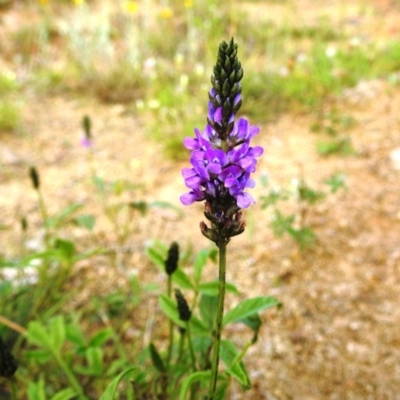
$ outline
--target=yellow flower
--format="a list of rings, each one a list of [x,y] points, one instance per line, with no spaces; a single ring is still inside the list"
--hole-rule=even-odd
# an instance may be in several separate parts
[[[73,3],[78,6],[79,5],[80,5],[84,3],[84,0],[72,0]]]
[[[124,4],[124,10],[129,13],[133,14],[137,14],[139,10],[139,5],[137,1],[126,1]]]
[[[187,8],[192,8],[193,6],[193,1],[191,0],[184,0],[184,7]]]
[[[166,7],[162,9],[160,13],[161,17],[165,19],[169,19],[173,16],[173,12],[171,8],[167,7]]]
[[[49,2],[49,0],[38,0],[38,3],[41,5],[47,5]]]

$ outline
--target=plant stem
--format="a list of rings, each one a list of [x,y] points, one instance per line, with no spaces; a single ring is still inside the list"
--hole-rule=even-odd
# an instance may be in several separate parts
[[[46,249],[49,249],[49,244],[50,234],[48,224],[48,216],[47,209],[45,204],[43,195],[40,189],[38,188],[37,190],[39,206],[43,223],[44,230],[45,234],[45,239]]]
[[[226,270],[226,248],[227,244],[223,238],[218,244],[219,252],[219,272],[218,305],[216,317],[216,321],[215,328],[213,334],[214,338],[213,347],[213,352],[211,370],[211,377],[209,389],[208,400],[213,400],[216,388],[218,373],[219,358],[221,337],[222,327],[224,308],[225,290]]]
[[[79,399],[90,400],[86,397],[80,384],[76,378],[74,374],[62,358],[59,352],[54,350],[55,349],[50,349],[53,354],[54,357],[61,369],[63,370],[66,375],[69,382],[72,387],[77,393],[79,397]]]
[[[173,320],[169,320],[169,343],[167,359],[167,368],[169,367],[171,359],[174,339],[174,325],[172,321]],[[172,276],[168,274],[168,282],[167,293],[168,297],[171,297],[172,285]]]
[[[197,371],[196,370],[196,364],[194,352],[193,345],[190,328],[189,322],[186,322],[186,329],[188,341],[189,348],[190,352],[192,367],[193,372]]]

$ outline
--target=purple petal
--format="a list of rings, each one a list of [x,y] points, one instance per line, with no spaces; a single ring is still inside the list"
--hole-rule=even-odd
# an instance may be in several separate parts
[[[204,199],[204,194],[202,194],[199,192],[195,193],[193,190],[192,192],[186,193],[180,196],[180,202],[181,200],[182,204],[187,205],[193,204],[195,201],[199,201]]]
[[[254,188],[255,186],[255,181],[252,179],[248,179],[246,183],[245,187],[250,188]]]
[[[241,193],[236,196],[237,202],[238,207],[243,208],[248,208],[250,205],[255,203],[255,202],[253,198],[250,194],[246,193]]]
[[[186,137],[183,142],[185,148],[189,149],[190,150],[195,150],[200,148],[199,143],[200,142],[196,139],[188,137]]]
[[[185,178],[185,179],[196,175],[196,173],[194,169],[192,168],[183,168],[181,172],[183,177]]]
[[[216,111],[215,112],[213,118],[214,116],[213,120],[220,125],[221,125],[222,120],[223,118],[222,111],[222,107],[218,107]]]
[[[248,155],[252,156],[253,157],[257,157],[261,156],[264,152],[264,149],[260,146],[256,146],[252,148],[251,147],[248,153]]]
[[[201,180],[200,176],[193,176],[195,177],[186,178],[185,180],[185,184],[188,188],[193,189],[198,189],[202,182],[202,178]]]
[[[255,126],[251,126],[249,130],[249,138],[251,138],[255,136],[259,133],[260,130],[259,127]]]

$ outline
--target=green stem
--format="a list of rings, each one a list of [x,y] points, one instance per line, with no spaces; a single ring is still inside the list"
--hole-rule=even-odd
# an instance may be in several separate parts
[[[174,325],[172,321],[173,320],[169,320],[169,343],[167,359],[167,368],[169,367],[171,359],[174,340]],[[168,275],[168,282],[167,293],[168,297],[171,297],[172,285],[172,275]]]
[[[50,231],[49,233],[48,222],[48,214],[43,195],[40,189],[38,188],[37,190],[39,206],[43,222],[43,226],[45,231],[45,239],[46,249],[49,249]]]
[[[214,338],[213,347],[213,352],[211,368],[211,378],[210,382],[208,400],[213,400],[216,388],[218,373],[219,358],[221,337],[222,327],[224,308],[225,290],[226,264],[226,247],[227,243],[223,239],[218,243],[219,251],[219,274],[218,305],[216,317],[216,321],[215,328],[213,334]]]
[[[66,375],[69,382],[72,387],[77,393],[78,394],[80,399],[89,400],[88,397],[86,397],[80,384],[71,370],[62,358],[59,352],[52,349],[51,350],[55,359],[59,365]]]
[[[186,322],[186,329],[188,341],[189,348],[190,352],[192,367],[193,372],[197,371],[196,370],[196,364],[194,352],[193,345],[190,328],[189,322],[190,321]]]
[[[12,396],[12,400],[17,400],[17,395],[15,381],[14,379],[16,378],[11,378],[10,381]]]

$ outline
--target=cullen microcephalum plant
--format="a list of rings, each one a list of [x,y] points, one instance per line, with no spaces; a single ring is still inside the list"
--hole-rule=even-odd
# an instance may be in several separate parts
[[[241,234],[246,229],[241,210],[248,207],[255,202],[252,196],[244,190],[255,187],[255,182],[250,176],[256,170],[257,158],[262,155],[263,149],[259,146],[251,147],[251,139],[260,132],[258,126],[251,126],[245,118],[236,119],[236,115],[242,105],[241,84],[243,69],[237,56],[238,46],[232,38],[228,44],[224,41],[220,44],[216,62],[211,79],[212,87],[209,93],[207,124],[203,131],[195,130],[196,138],[185,138],[184,143],[185,147],[192,151],[190,161],[192,168],[183,168],[182,173],[186,186],[191,190],[179,197],[184,205],[189,205],[197,201],[205,201],[204,215],[210,223],[200,222],[201,233],[215,243],[219,250],[219,281],[218,306],[213,334],[213,352],[211,364],[211,375],[208,393],[208,400],[214,399],[217,383],[224,309],[226,265],[226,249],[231,237]]]

